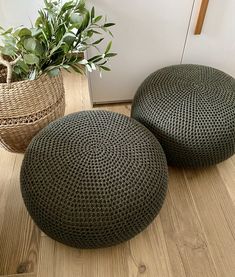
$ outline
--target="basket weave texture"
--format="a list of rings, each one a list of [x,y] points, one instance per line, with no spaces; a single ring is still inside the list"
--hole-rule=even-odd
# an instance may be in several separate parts
[[[166,159],[160,144],[151,132],[138,122],[123,115],[105,111],[85,111],[67,116],[52,123],[41,131],[31,142],[26,152],[21,171],[21,191],[26,206],[30,214],[38,226],[48,235],[56,240],[74,247],[85,248],[93,248],[110,246],[129,239],[144,229],[155,218],[163,204],[167,188],[167,168]]]
[[[162,146],[167,157],[168,163],[179,166],[192,167],[200,167],[212,165],[220,162],[230,157],[235,151],[235,79],[226,73],[210,67],[190,64],[188,65],[177,65],[164,68],[153,73],[145,80],[138,90],[133,102],[132,111],[132,117],[139,121],[152,131],[158,139]]]
[[[50,77],[47,75],[43,75],[35,80],[29,80],[17,82],[13,82],[10,84],[5,83],[6,81],[6,70],[0,67],[0,143],[8,150],[14,152],[24,152],[31,140],[36,134],[40,130],[54,120],[64,115],[65,107],[65,93],[64,91],[62,75],[54,77]]]

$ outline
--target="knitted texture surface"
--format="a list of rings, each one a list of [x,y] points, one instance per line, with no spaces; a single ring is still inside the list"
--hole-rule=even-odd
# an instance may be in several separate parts
[[[21,169],[21,190],[26,207],[37,225],[49,236],[56,240],[71,246],[81,248],[93,248],[111,246],[129,239],[144,229],[155,218],[163,204],[167,188],[167,163],[163,150],[154,135],[146,128],[135,120],[120,114],[104,111],[85,111],[67,116],[52,123],[44,129],[33,139],[26,152]]]
[[[150,75],[142,84],[138,90],[134,99],[131,113],[132,117],[139,121],[152,131],[161,144],[165,152],[169,164],[188,167],[196,167],[213,165],[226,159],[235,153],[235,79],[225,73],[213,68],[199,65],[177,65],[164,68]]]

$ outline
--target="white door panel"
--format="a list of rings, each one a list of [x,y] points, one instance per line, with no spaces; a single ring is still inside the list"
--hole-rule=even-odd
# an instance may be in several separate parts
[[[208,65],[224,71],[235,77],[235,0],[217,0],[209,1],[209,3],[205,19],[201,35],[194,35],[194,31],[200,7],[201,0],[196,0],[195,7],[193,13],[184,55],[183,59],[183,63],[190,63]]]

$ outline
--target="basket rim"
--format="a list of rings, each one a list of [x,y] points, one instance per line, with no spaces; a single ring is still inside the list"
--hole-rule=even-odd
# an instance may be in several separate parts
[[[44,73],[38,76],[39,77],[33,80],[27,79],[26,80],[14,81],[9,84],[0,82],[0,86],[3,87],[7,87],[7,88],[15,85],[15,86],[19,84],[23,84],[24,82],[24,84],[33,82],[44,79],[47,79],[60,78],[62,75],[61,69],[60,72],[58,75],[54,76],[50,76],[48,73]]]

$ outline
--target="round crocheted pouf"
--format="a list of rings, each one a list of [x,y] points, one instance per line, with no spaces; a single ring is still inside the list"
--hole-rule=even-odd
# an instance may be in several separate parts
[[[188,167],[202,167],[212,165],[222,161],[233,155],[235,151],[235,79],[221,71],[210,67],[195,65],[177,65],[161,69],[150,75],[143,83],[138,90],[133,102],[132,111],[132,117],[139,121],[152,131],[161,144],[164,150],[169,164]]]
[[[165,155],[159,143],[153,134],[146,128],[135,120],[120,114],[104,111],[85,111],[67,116],[52,123],[44,129],[33,139],[26,152],[21,169],[21,189],[23,198],[29,213],[37,225],[49,236],[58,241],[71,246],[81,248],[94,248],[111,246],[131,238],[148,226],[158,213],[163,203],[166,194],[168,173]]]

